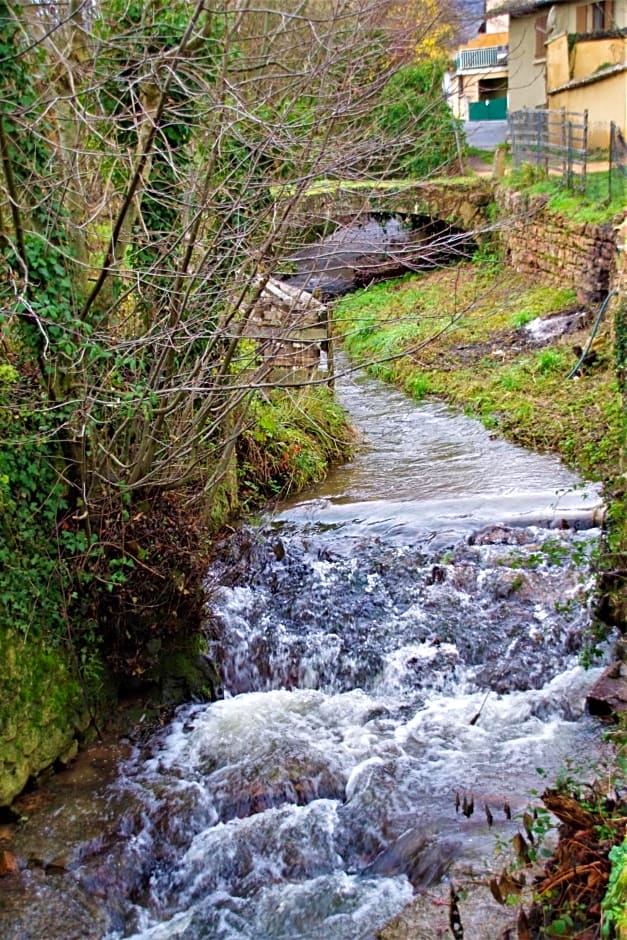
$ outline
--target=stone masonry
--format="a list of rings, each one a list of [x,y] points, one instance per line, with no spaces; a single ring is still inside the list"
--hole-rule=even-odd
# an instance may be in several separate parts
[[[547,280],[555,284],[577,288],[579,301],[587,305],[601,302],[613,285],[616,275],[616,260],[617,248],[614,228],[611,223],[600,225],[592,223],[575,222],[546,210],[547,195],[529,196],[499,186],[496,196],[501,222],[499,237],[506,253],[508,265],[518,272]]]

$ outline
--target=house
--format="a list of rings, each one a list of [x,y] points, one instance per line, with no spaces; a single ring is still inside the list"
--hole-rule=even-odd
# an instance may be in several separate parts
[[[487,0],[484,23],[477,37],[470,40],[457,50],[453,69],[449,72],[447,92],[449,102],[455,116],[465,121],[494,120],[505,120],[507,116],[508,52],[508,18],[506,14],[492,15],[491,11],[500,0]]]
[[[526,108],[546,108],[589,113],[589,147],[607,147],[610,121],[615,122],[625,134],[627,129],[627,0],[605,0],[583,3],[572,0],[510,0],[498,7],[498,12],[509,15],[508,104],[510,113]]]

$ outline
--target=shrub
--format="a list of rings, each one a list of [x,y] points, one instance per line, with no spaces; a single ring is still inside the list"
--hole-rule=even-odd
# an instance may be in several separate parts
[[[456,155],[455,129],[459,124],[454,117],[442,93],[443,62],[426,62],[399,69],[384,87],[375,117],[376,125],[381,131],[398,139],[410,139],[412,145],[400,148],[392,157],[388,172],[397,172],[417,177],[421,177],[448,167]]]

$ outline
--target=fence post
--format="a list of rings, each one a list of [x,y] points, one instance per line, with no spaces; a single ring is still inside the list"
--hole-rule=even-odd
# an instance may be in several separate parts
[[[615,134],[615,125],[612,120],[610,123],[609,158],[608,163],[608,200],[611,204],[612,198],[612,170]]]
[[[462,177],[465,173],[463,155],[459,134],[459,129],[458,125],[456,121],[453,121],[453,129],[457,153],[459,168],[459,172]]]
[[[536,126],[535,130],[536,144],[536,167],[540,167],[542,152],[541,138],[542,116],[539,110],[534,111],[535,117],[535,122]]]
[[[587,187],[587,169],[588,147],[588,111],[586,108],[584,111],[582,152],[582,192],[585,194]]]
[[[327,370],[328,374],[327,383],[328,387],[335,390],[335,365],[334,348],[333,329],[332,310],[331,305],[327,305],[326,310],[326,341],[327,363]]]
[[[573,168],[573,122],[569,120],[568,125],[568,180],[566,184],[567,189],[574,189],[575,185],[574,178],[575,174]]]
[[[562,148],[562,181],[564,186],[568,187],[568,150],[567,131],[566,110],[563,106],[561,110],[561,126]]]

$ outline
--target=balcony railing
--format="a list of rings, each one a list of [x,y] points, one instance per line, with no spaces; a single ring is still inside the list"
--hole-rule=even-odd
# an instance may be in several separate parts
[[[504,46],[494,46],[483,48],[461,50],[456,57],[456,68],[457,72],[474,69],[482,69],[498,67],[506,67],[508,47]]]

